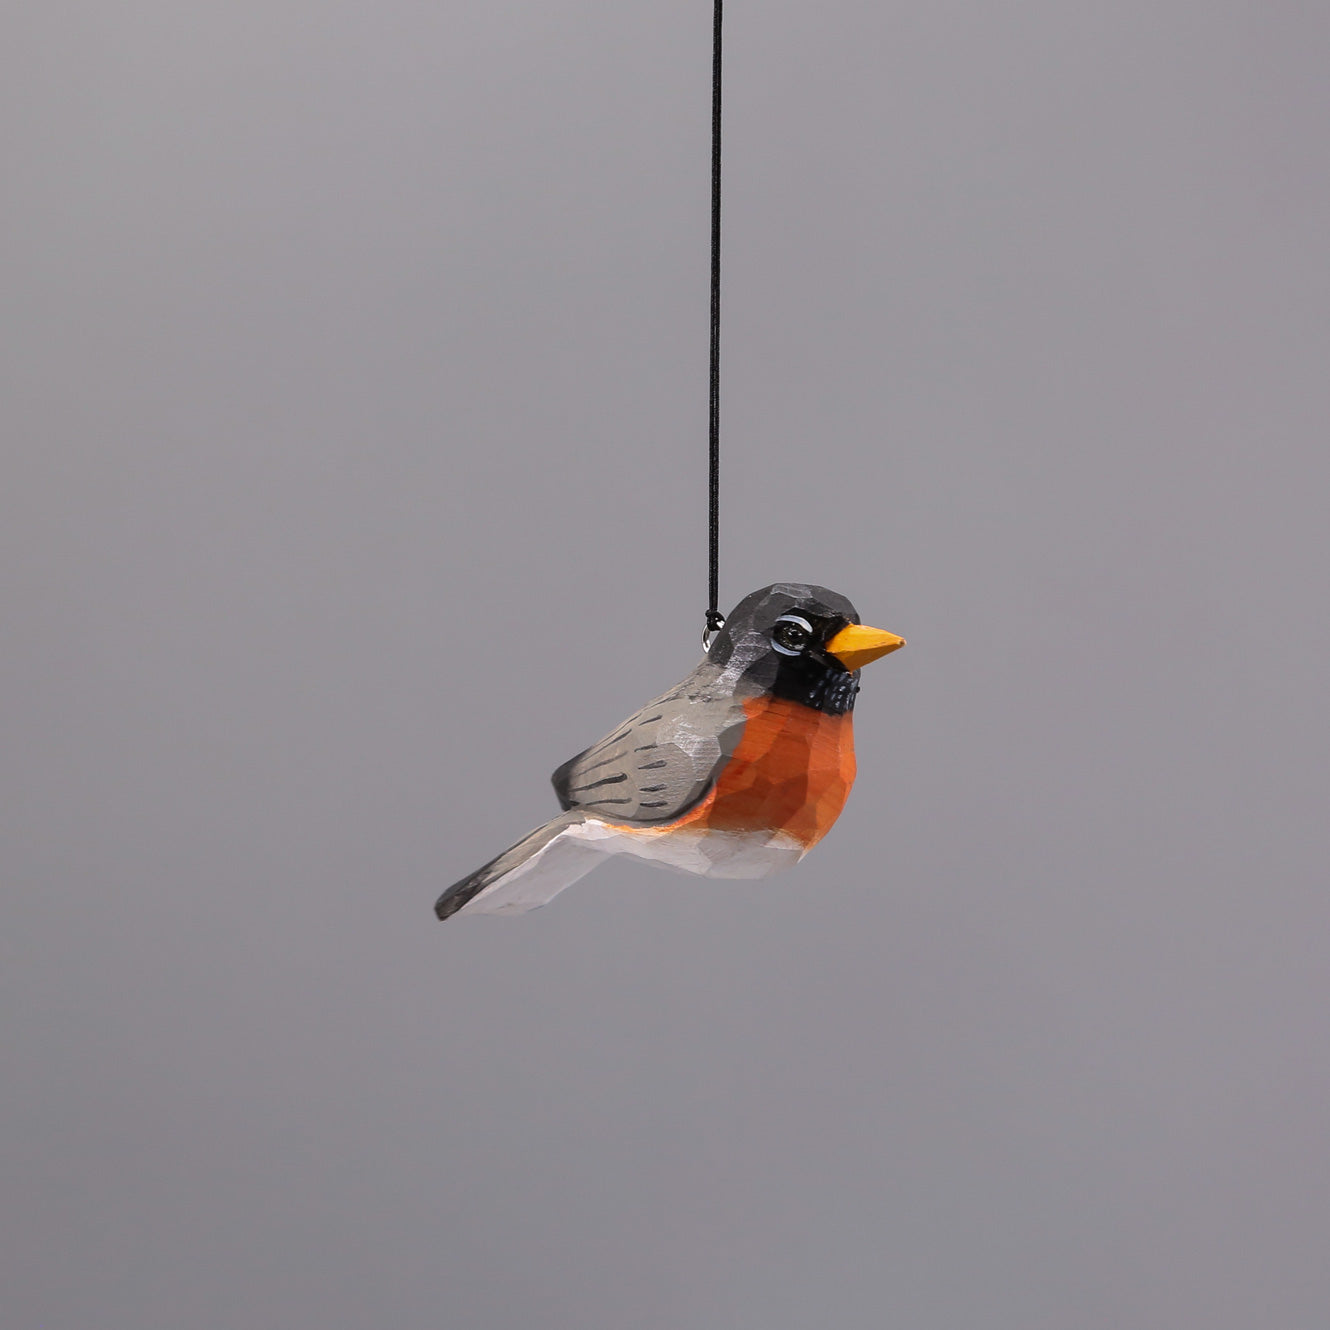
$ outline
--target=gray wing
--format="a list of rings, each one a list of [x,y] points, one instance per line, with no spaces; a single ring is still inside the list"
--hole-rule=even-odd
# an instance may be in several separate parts
[[[717,697],[695,676],[647,705],[606,738],[559,767],[551,777],[562,808],[617,822],[657,824],[673,822],[706,796],[738,743],[746,717],[741,703],[732,696]]]

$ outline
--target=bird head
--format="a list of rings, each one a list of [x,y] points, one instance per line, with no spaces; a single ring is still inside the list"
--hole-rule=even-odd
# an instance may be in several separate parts
[[[734,679],[737,687],[793,700],[832,714],[843,714],[853,707],[860,667],[905,645],[903,637],[860,624],[857,611],[848,599],[823,587],[779,582],[748,595],[736,607],[710,646],[708,660]]]

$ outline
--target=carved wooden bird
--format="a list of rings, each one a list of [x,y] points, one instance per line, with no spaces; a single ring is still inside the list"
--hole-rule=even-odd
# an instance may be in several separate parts
[[[835,824],[855,778],[852,717],[861,666],[906,644],[892,633],[863,625],[849,600],[818,586],[777,582],[742,599],[698,666],[678,685],[642,708],[605,738],[558,768],[551,779],[564,812],[441,895],[436,915],[519,913],[544,904],[611,854],[625,853],[687,873],[726,878],[760,878],[798,862]]]

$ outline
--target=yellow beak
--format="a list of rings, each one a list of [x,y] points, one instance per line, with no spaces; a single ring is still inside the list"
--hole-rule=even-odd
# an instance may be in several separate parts
[[[827,650],[851,671],[857,670],[868,663],[905,645],[905,639],[886,631],[866,626],[850,624],[836,634],[827,645]]]

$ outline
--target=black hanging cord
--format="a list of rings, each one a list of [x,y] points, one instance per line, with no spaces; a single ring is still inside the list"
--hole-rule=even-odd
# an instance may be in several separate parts
[[[712,134],[710,365],[709,464],[709,599],[703,643],[708,650],[714,634],[723,627],[725,620],[719,609],[719,501],[720,349],[720,274],[722,75],[722,32],[723,0],[714,0],[713,47]]]

